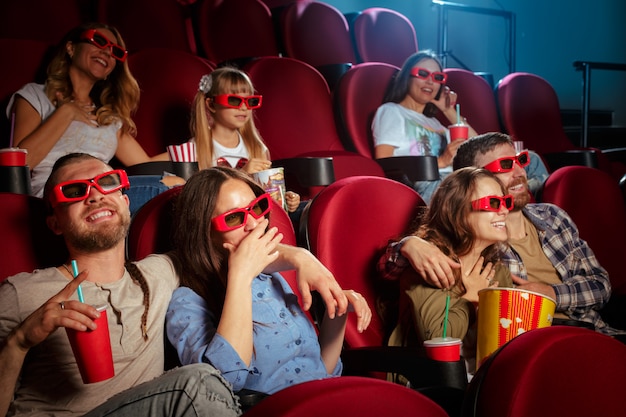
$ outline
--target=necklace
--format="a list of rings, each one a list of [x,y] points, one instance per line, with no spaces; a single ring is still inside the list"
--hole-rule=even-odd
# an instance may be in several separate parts
[[[70,268],[66,265],[68,264],[64,264],[62,265],[65,269],[70,275],[73,279],[74,277],[74,275]]]

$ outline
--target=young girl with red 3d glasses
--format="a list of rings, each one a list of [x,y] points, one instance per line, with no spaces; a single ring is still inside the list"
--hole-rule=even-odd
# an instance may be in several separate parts
[[[268,148],[264,143],[254,123],[253,110],[262,106],[262,95],[256,95],[251,81],[247,74],[235,68],[229,67],[222,67],[202,77],[192,108],[191,129],[196,145],[197,158],[200,169],[216,166],[225,166],[240,169],[251,175],[272,167]],[[295,212],[300,204],[300,197],[296,192],[288,191],[285,196],[288,212]]]

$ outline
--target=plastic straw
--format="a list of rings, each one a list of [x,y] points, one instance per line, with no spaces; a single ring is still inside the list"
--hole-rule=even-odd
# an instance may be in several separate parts
[[[450,294],[448,291],[447,293],[444,318],[443,329],[443,338],[447,338],[447,330],[448,320],[449,310],[450,298]]]
[[[71,263],[72,270],[73,272],[74,278],[78,276],[79,273],[76,260],[72,260]],[[79,284],[77,288],[77,292],[78,298],[80,302],[84,303],[84,300],[81,285]]]
[[[13,146],[14,137],[15,119],[15,112],[12,112],[11,115],[11,123],[10,130],[9,143],[9,147],[12,148]]]
[[[461,123],[460,112],[460,104],[457,103],[456,106],[457,124],[458,125],[462,124]]]

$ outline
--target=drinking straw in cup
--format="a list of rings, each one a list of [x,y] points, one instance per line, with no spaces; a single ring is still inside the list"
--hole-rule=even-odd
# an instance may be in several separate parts
[[[456,124],[459,125],[461,124],[460,113],[460,104],[457,103],[456,106],[456,110],[457,120]]]
[[[72,270],[74,278],[76,278],[77,277],[79,273],[76,260],[72,260],[71,263]],[[77,292],[78,298],[81,303],[84,303],[84,300],[81,285],[79,284],[77,288]]]
[[[447,329],[449,312],[450,296],[449,290],[447,293],[445,308],[444,320],[443,327],[443,338],[445,339],[447,336]]]

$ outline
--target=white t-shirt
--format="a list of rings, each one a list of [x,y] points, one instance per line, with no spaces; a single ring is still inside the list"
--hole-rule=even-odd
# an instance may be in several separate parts
[[[106,126],[98,126],[76,121],[72,121],[69,126],[43,160],[37,166],[31,167],[31,182],[32,194],[39,197],[43,197],[43,188],[57,159],[70,153],[79,152],[89,154],[107,163],[112,159],[116,152],[118,143],[117,134],[122,125],[120,120]],[[10,117],[16,94],[28,101],[41,116],[42,122],[46,120],[57,109],[44,93],[44,84],[29,83],[16,92],[11,98],[6,110],[7,117]]]
[[[249,151],[245,145],[243,139],[239,133],[239,140],[237,146],[233,148],[226,147],[217,142],[218,141],[213,140],[213,153],[212,166],[217,166],[217,161],[221,156],[227,160],[231,167],[236,167],[238,162],[242,158],[250,159]],[[263,144],[263,151],[267,154],[267,147]],[[189,141],[195,143],[195,138],[193,138]]]
[[[107,305],[107,315],[114,362],[115,374],[113,378],[93,384],[83,384],[65,330],[60,327],[44,341],[30,350],[25,360],[16,391],[16,397],[7,415],[28,416],[34,415],[81,416],[121,391],[161,375],[164,370],[164,330],[165,316],[172,293],[178,286],[178,278],[169,257],[162,255],[152,255],[136,263],[147,282],[150,292],[150,303],[147,325],[148,341],[143,340],[140,324],[143,311],[143,292],[126,271],[120,279],[111,283],[99,284],[85,280],[81,285],[85,302],[95,305]],[[4,339],[10,331],[41,305],[67,285],[69,279],[56,268],[48,268],[28,273],[21,273],[6,279],[0,287],[0,340]]]
[[[393,156],[440,156],[449,142],[447,129],[435,117],[427,117],[422,114],[406,108],[397,103],[388,102],[378,108],[372,123],[372,129],[375,145],[390,145],[394,147]]]

